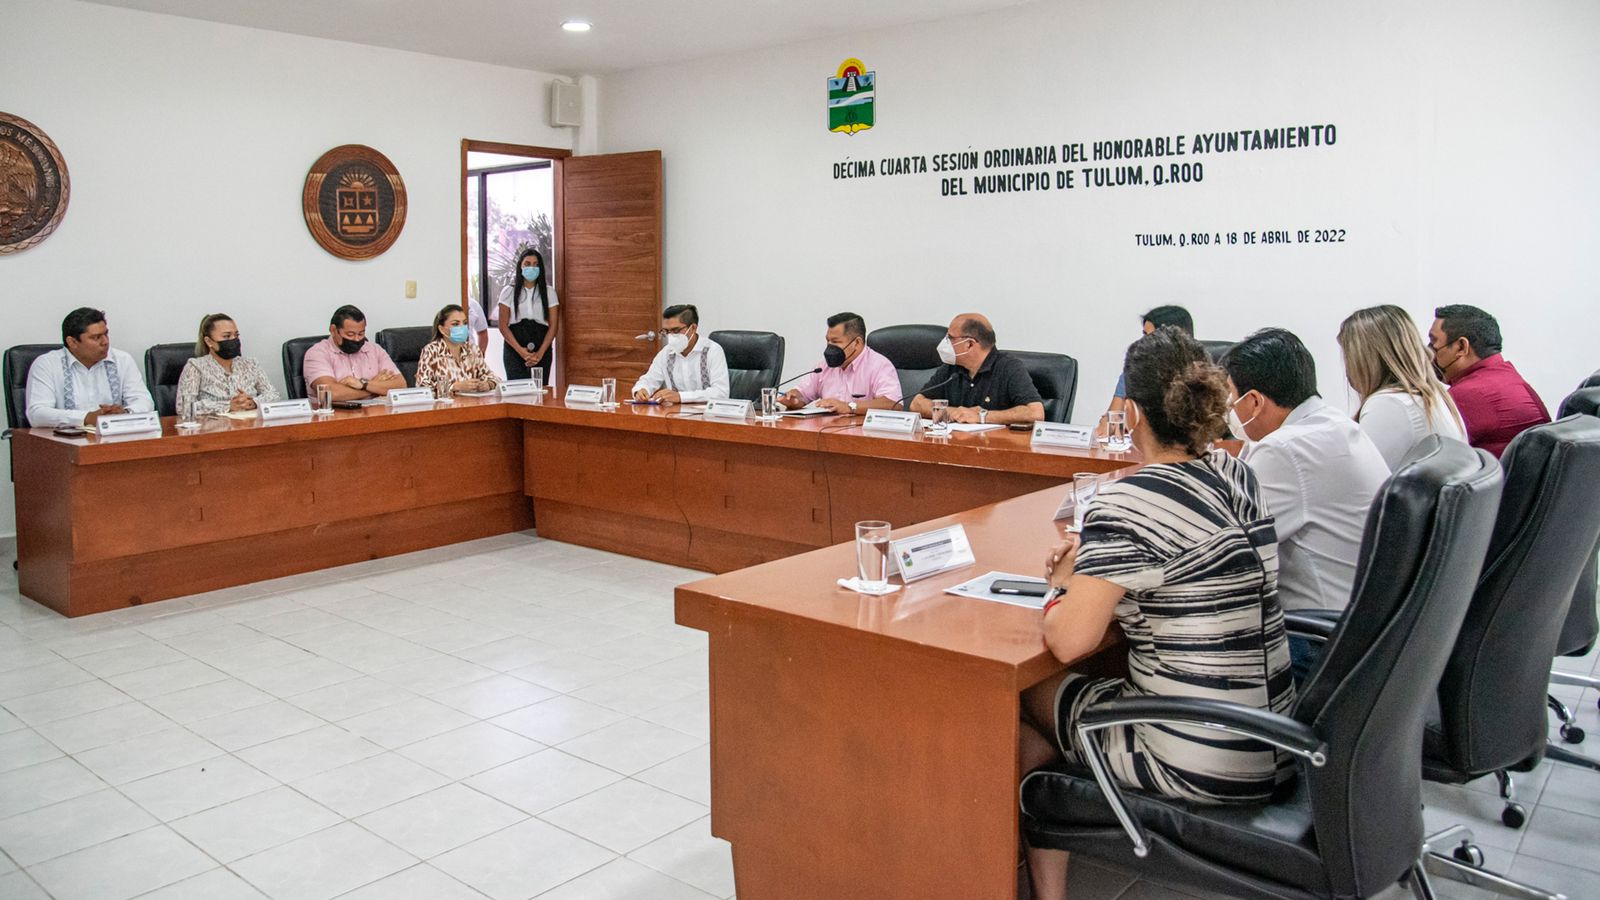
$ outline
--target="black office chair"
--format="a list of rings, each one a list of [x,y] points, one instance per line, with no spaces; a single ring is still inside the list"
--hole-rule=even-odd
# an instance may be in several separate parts
[[[176,403],[177,385],[185,365],[194,355],[195,344],[191,342],[156,344],[146,350],[144,363],[146,380],[159,414],[163,416],[176,416]]]
[[[1224,356],[1235,346],[1236,342],[1230,341],[1213,341],[1205,340],[1199,342],[1204,348],[1210,357],[1213,363],[1220,364]]]
[[[937,346],[947,333],[946,326],[919,324],[889,326],[877,329],[868,334],[867,343],[870,348],[886,357],[897,370],[902,390],[902,396],[908,400],[927,384],[929,377],[942,365],[937,353]]]
[[[1597,613],[1597,558],[1600,554],[1600,546],[1587,558],[1587,563],[1577,581],[1556,648],[1556,656],[1585,657],[1600,637],[1600,617]],[[1600,371],[1586,380],[1595,382],[1595,386],[1581,388],[1562,401],[1558,413],[1561,418],[1577,414],[1593,417],[1600,416]],[[1547,696],[1547,704],[1562,723],[1558,732],[1564,741],[1571,744],[1581,743],[1585,738],[1584,730],[1574,724],[1572,714],[1563,702],[1553,696]],[[1550,683],[1600,689],[1600,678],[1552,668]],[[1552,748],[1549,755],[1564,762],[1594,767],[1587,758]]]
[[[7,430],[30,427],[26,414],[26,390],[29,371],[34,361],[43,355],[57,349],[61,349],[62,345],[58,344],[27,344],[10,347],[5,352],[3,358],[3,379],[5,386],[6,422]]]
[[[1299,778],[1272,802],[1256,805],[1201,805],[1118,787],[1108,776],[1104,760],[1091,758],[1092,772],[1059,763],[1028,774],[1020,791],[1026,831],[1031,844],[1099,857],[1150,880],[1244,896],[1302,899],[1370,897],[1406,878],[1419,898],[1433,897],[1422,862],[1421,770],[1423,720],[1463,617],[1488,544],[1501,489],[1500,466],[1489,454],[1434,436],[1386,481],[1367,519],[1352,600],[1289,717],[1221,701],[1174,697],[1117,698],[1091,706],[1076,726],[1086,747],[1097,748],[1096,731],[1139,724],[1183,723],[1264,741],[1300,758]]]
[[[1046,421],[1064,423],[1070,420],[1074,404],[1077,382],[1077,363],[1075,359],[1063,354],[1033,351],[1019,351],[1009,350],[1005,352],[1022,361],[1044,402]]]
[[[288,399],[302,399],[307,397],[307,387],[304,377],[303,365],[305,355],[310,348],[327,337],[327,335],[312,336],[295,338],[285,341],[282,347],[282,360]]]
[[[730,398],[759,402],[761,388],[775,388],[780,381],[785,355],[785,339],[775,333],[763,331],[724,330],[710,333],[709,339],[723,348],[728,368]]]
[[[430,326],[413,326],[407,327],[388,328],[377,332],[376,339],[377,344],[387,352],[405,378],[407,386],[416,386],[416,372],[422,350],[433,339],[434,329]]]

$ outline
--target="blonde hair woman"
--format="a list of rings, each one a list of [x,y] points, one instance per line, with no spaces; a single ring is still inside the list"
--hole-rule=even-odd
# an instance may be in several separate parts
[[[218,313],[205,316],[200,323],[194,358],[188,360],[180,376],[177,388],[179,410],[185,398],[193,400],[196,414],[204,415],[253,410],[260,403],[280,399],[277,391],[255,359],[243,356],[239,328],[229,315]]]
[[[1415,323],[1405,310],[1391,304],[1360,309],[1342,321],[1338,336],[1348,382],[1361,398],[1356,415],[1361,430],[1371,439],[1392,471],[1419,440],[1432,434],[1467,441],[1461,417],[1448,392],[1432,370],[1428,353]]]

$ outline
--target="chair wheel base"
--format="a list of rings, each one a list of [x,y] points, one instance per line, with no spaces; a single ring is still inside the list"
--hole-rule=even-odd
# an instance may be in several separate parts
[[[1520,829],[1526,822],[1526,811],[1520,804],[1513,803],[1506,805],[1502,812],[1501,821],[1507,828]]]
[[[1452,856],[1457,860],[1465,864],[1480,868],[1485,865],[1485,855],[1480,847],[1467,841],[1463,842],[1452,850]]]
[[[1586,732],[1579,726],[1568,724],[1563,724],[1559,729],[1559,733],[1563,741],[1569,744],[1580,744],[1586,739]]]

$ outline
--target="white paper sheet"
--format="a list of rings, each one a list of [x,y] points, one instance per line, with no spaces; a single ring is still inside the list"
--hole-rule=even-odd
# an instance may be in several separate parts
[[[945,592],[959,596],[1039,609],[1043,607],[1045,598],[993,593],[989,588],[996,580],[1016,580],[1042,584],[1046,584],[1045,580],[1040,578],[996,571],[990,571],[984,575],[958,585],[947,588]]]

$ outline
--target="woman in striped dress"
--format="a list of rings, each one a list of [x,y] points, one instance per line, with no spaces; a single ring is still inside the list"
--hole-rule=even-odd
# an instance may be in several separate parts
[[[1074,728],[1081,711],[1103,699],[1120,696],[1180,696],[1220,699],[1287,714],[1295,698],[1282,614],[1277,598],[1276,535],[1253,474],[1241,461],[1208,446],[1225,433],[1228,392],[1225,375],[1211,364],[1202,346],[1174,328],[1163,328],[1137,341],[1127,352],[1124,370],[1132,438],[1145,463],[1141,470],[1101,488],[1078,536],[1051,550],[1046,566],[1059,601],[1045,607],[1044,639],[1058,659],[1071,662],[1091,653],[1114,619],[1127,643],[1127,678],[1096,678],[1070,672],[1025,693],[1021,764],[1024,773],[1062,757],[1074,763],[1084,761]],[[1261,802],[1292,775],[1289,755],[1262,743],[1212,730],[1184,726],[1138,725],[1098,732],[1115,779],[1133,788],[1201,803]],[[1028,850],[1035,898],[1065,897],[1067,854],[1059,850]]]

